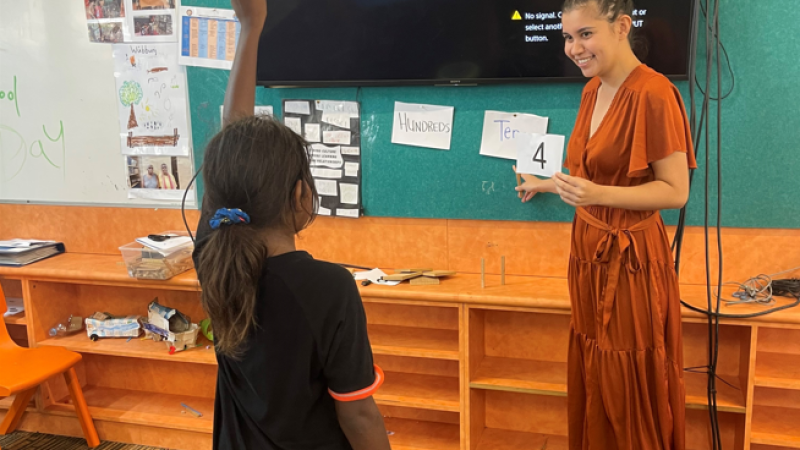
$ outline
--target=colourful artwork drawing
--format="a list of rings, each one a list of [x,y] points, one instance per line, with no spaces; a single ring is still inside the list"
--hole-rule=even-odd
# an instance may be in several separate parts
[[[190,133],[188,122],[188,112],[185,69],[177,63],[177,50],[174,44],[123,44],[114,46],[115,72],[119,101],[118,105],[121,149],[124,155],[144,155],[189,156],[191,152]]]
[[[143,94],[141,86],[138,82],[130,81],[125,81],[120,89],[119,94],[120,100],[123,106],[127,107],[130,106],[131,110],[127,128],[130,129],[138,127],[135,114],[134,105],[137,104],[142,100]]]

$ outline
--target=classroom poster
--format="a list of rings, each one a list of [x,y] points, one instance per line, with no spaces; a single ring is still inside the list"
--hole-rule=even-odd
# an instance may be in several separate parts
[[[234,11],[230,9],[221,9],[190,6],[180,6],[179,11],[179,63],[184,65],[224,69],[231,70],[241,27],[239,22],[235,17]]]
[[[174,44],[114,44],[113,51],[115,66],[116,88],[115,96],[118,112],[121,148],[124,155],[156,155],[189,156],[191,152],[191,135],[189,125],[185,68],[177,64],[177,51]]]
[[[319,200],[318,215],[359,218],[361,214],[362,197],[361,186],[362,167],[361,162],[360,113],[359,102],[315,100],[283,100],[284,124],[305,138],[309,145],[311,170]]]

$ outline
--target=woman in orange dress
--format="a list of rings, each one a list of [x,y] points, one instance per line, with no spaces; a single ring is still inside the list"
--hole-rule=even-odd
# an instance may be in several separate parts
[[[696,167],[687,117],[679,91],[668,79],[640,62],[631,49],[632,0],[566,0],[562,16],[565,52],[591,81],[584,88],[576,124],[569,142],[565,166],[571,175],[559,174],[547,181],[526,175],[524,184],[517,188],[524,203],[540,192],[555,193],[575,208],[568,276],[572,311],[568,371],[569,450],[684,450],[685,412],[680,297],[669,240],[658,210],[681,208],[687,201],[689,189],[688,170]]]

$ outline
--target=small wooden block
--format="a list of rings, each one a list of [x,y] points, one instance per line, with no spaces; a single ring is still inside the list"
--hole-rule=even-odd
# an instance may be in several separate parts
[[[438,278],[450,276],[454,275],[457,273],[455,271],[439,270],[434,270],[436,271],[432,271],[424,272],[422,275],[426,277]]]
[[[421,272],[419,273],[432,271],[433,269],[428,268],[425,268],[421,269],[399,269],[395,270],[395,273],[414,273],[419,272]]]
[[[440,285],[440,279],[438,278],[423,276],[409,280],[409,284],[414,285]]]
[[[403,281],[422,276],[422,272],[413,272],[411,273],[399,273],[390,275],[386,275],[382,277],[383,280],[388,281]]]

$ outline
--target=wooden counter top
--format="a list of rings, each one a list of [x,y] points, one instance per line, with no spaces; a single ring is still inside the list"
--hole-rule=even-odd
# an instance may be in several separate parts
[[[413,286],[406,283],[391,287],[372,284],[366,287],[358,286],[364,300],[380,299],[472,304],[494,307],[512,307],[560,310],[566,313],[570,310],[567,279],[525,276],[506,276],[506,286],[500,286],[500,276],[487,275],[485,289],[480,288],[480,276],[475,274],[458,274],[443,280],[439,286]],[[129,277],[121,256],[72,253],[66,253],[20,268],[0,267],[0,276],[11,278],[66,282],[76,282],[106,285],[124,285],[175,290],[199,290],[199,284],[194,270],[186,272],[166,281],[138,280]],[[800,324],[800,306],[761,317],[749,319],[726,319],[722,321],[730,323],[744,320],[759,323]],[[706,308],[706,287],[699,285],[681,285],[682,298],[695,307]],[[756,305],[727,306],[723,304],[720,310],[724,313],[747,314],[766,310],[768,307]],[[683,318],[702,319],[706,316],[683,307]],[[778,297],[777,306],[792,303],[791,299]]]

